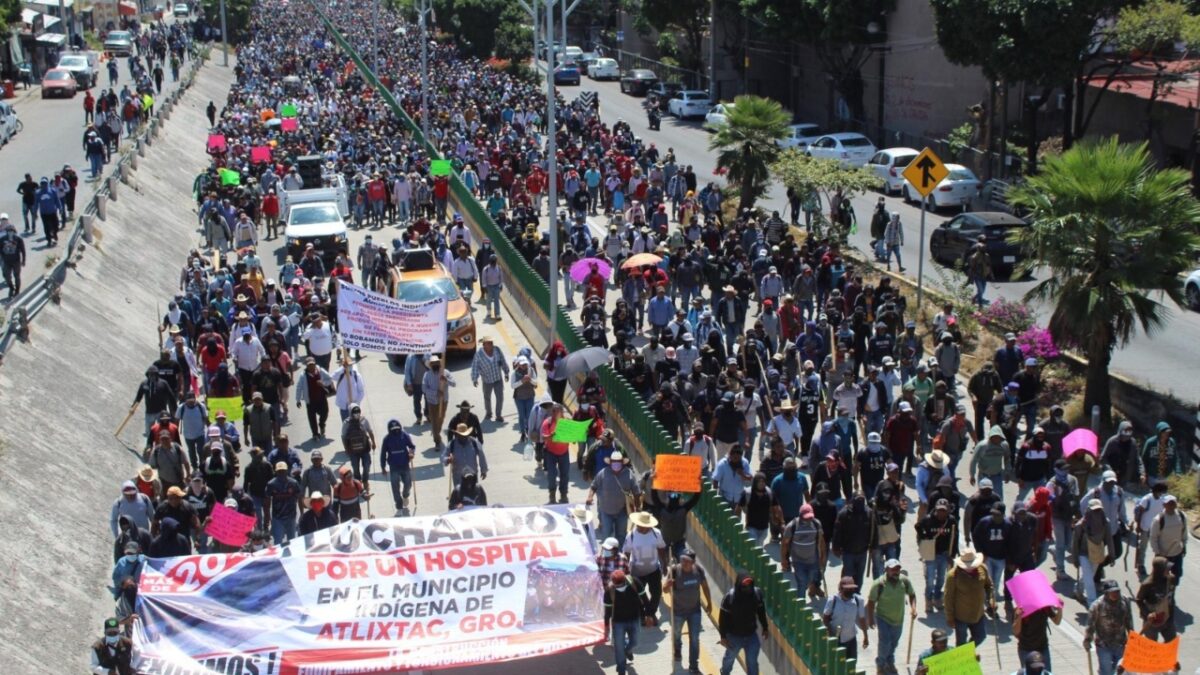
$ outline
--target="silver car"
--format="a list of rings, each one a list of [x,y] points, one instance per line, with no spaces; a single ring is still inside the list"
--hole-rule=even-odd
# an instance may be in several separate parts
[[[96,83],[96,73],[89,55],[78,53],[66,53],[60,56],[57,67],[71,72],[80,88],[88,89]]]

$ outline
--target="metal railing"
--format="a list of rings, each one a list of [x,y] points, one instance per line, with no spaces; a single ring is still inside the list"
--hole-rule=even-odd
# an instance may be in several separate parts
[[[178,101],[192,84],[205,58],[196,56],[182,77],[179,87],[162,101],[155,101],[155,111],[135,136],[129,137],[128,148],[113,165],[113,171],[76,217],[62,256],[53,263],[48,271],[26,284],[24,289],[7,305],[8,315],[0,335],[0,365],[14,343],[28,335],[29,324],[48,303],[57,300],[69,268],[75,265],[75,254],[81,250],[81,243],[94,243],[94,224],[96,219],[105,220],[107,201],[117,201],[117,186],[120,181],[129,182],[129,174],[137,168],[138,158],[159,134],[162,124]]]
[[[690,89],[707,90],[709,77],[704,73],[684,68],[648,58],[639,54],[606,45],[604,50],[611,54],[612,58],[616,59],[622,72],[631,69],[647,69],[653,71],[660,81],[679,83]]]
[[[710,571],[730,585],[736,570],[744,569],[754,575],[763,593],[774,636],[764,644],[764,652],[776,662],[780,672],[805,672],[823,675],[851,675],[857,672],[855,661],[848,659],[813,611],[805,605],[790,581],[760,546],[751,541],[731,509],[711,486],[705,486],[698,506],[692,513],[691,534],[708,545]],[[549,287],[544,279],[534,271],[456,174],[451,174],[451,199],[466,221],[493,242],[497,257],[506,275],[506,299],[518,305],[523,315],[515,318],[548,328]],[[678,454],[681,449],[654,417],[643,400],[622,376],[606,365],[598,369],[600,384],[605,388],[609,413],[608,420],[628,450],[635,451],[640,466],[653,466],[655,456],[661,453]],[[412,135],[434,158],[441,157],[386,87],[377,78],[316,2],[308,0],[336,41]],[[554,310],[557,333],[569,352],[587,347],[579,330],[561,305]]]

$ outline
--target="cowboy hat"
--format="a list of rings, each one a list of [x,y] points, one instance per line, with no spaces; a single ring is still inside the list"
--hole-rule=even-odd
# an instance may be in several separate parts
[[[982,564],[983,560],[973,547],[968,546],[963,548],[960,554],[954,561],[956,567],[961,569],[968,570],[977,568]]]
[[[582,524],[587,525],[595,526],[596,522],[596,515],[592,513],[589,509],[584,506],[576,506],[571,508],[570,512],[572,516]]]
[[[658,526],[658,520],[650,513],[643,511],[632,513],[629,517],[630,521],[636,526],[640,527],[653,528]]]
[[[465,423],[459,423],[454,430],[455,433],[461,436],[467,437],[471,436],[472,432],[471,428]]]
[[[925,459],[930,466],[935,469],[942,469],[946,461],[946,456],[941,450],[934,450],[928,454]]]
[[[148,465],[143,464],[138,473],[138,477],[147,482],[153,482],[157,477],[157,473],[155,469]]]
[[[315,501],[320,501],[328,503],[328,499],[319,491],[313,491],[309,497],[304,499],[304,504],[306,508],[310,508],[311,503]]]

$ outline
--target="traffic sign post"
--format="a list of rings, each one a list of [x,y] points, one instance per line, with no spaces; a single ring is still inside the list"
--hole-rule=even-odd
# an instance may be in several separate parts
[[[919,246],[917,292],[917,311],[919,315],[923,299],[923,273],[925,250],[925,224],[929,201],[929,196],[948,175],[949,171],[944,164],[930,148],[926,147],[917,157],[912,160],[903,172],[903,176],[908,182],[921,196],[921,211],[919,231]]]

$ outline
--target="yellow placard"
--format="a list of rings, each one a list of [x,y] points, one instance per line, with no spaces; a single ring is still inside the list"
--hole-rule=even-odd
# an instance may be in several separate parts
[[[922,661],[928,668],[928,675],[982,675],[982,669],[976,657],[974,641],[970,641],[963,645],[926,658]]]
[[[926,147],[917,157],[912,160],[904,170],[902,174],[915,191],[923,197],[928,196],[937,186],[943,180],[948,176],[949,172],[942,161],[930,148]]]
[[[655,459],[655,473],[653,481],[653,489],[674,492],[695,493],[701,490],[701,458],[697,456],[660,454]]]

